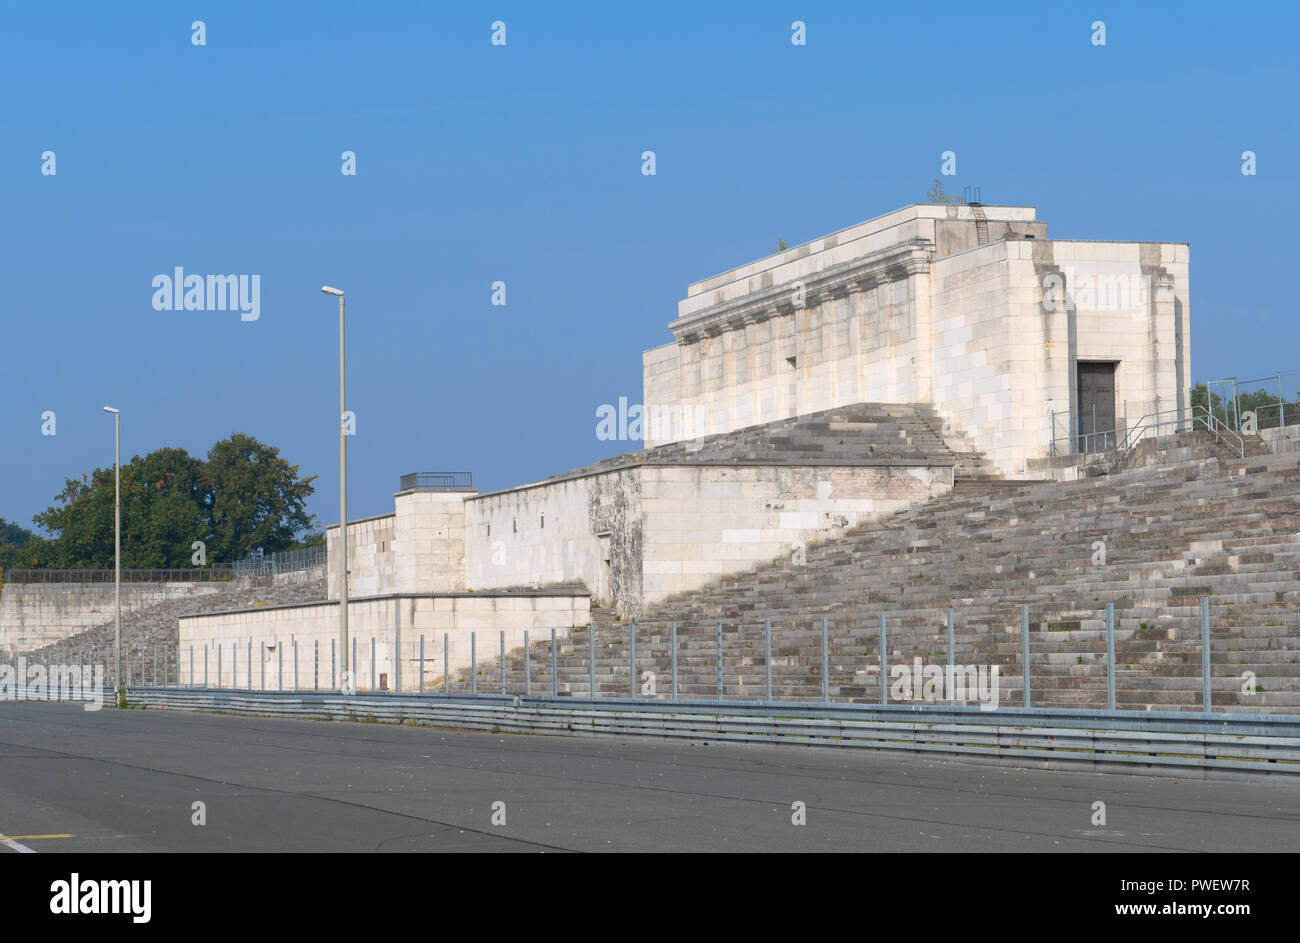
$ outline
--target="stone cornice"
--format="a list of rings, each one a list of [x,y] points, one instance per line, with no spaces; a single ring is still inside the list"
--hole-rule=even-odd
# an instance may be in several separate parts
[[[844,297],[854,292],[869,290],[879,284],[903,279],[913,274],[928,272],[935,247],[930,240],[918,239],[893,246],[874,254],[840,263],[806,277],[747,294],[739,298],[711,306],[671,322],[669,326],[679,343],[692,343],[704,337],[758,323],[828,299]],[[801,296],[792,287],[801,281],[803,285]]]

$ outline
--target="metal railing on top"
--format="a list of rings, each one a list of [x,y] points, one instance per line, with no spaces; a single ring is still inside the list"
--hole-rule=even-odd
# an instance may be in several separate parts
[[[308,569],[326,563],[326,547],[319,546],[264,554],[255,554],[235,563],[233,568],[236,579],[251,576],[271,575]]]
[[[401,475],[399,491],[466,491],[473,490],[472,473],[468,472],[427,472]]]
[[[111,569],[9,569],[4,572],[4,582],[16,584],[114,582],[115,570]],[[232,579],[232,568],[227,565],[214,565],[206,567],[189,569],[122,569],[121,576],[122,582],[224,582]]]

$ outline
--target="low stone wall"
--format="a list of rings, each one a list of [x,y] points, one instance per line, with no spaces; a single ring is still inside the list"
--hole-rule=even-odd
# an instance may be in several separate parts
[[[397,689],[415,690],[419,687],[421,634],[425,640],[424,678],[426,686],[441,680],[449,665],[452,672],[468,671],[473,643],[479,665],[485,665],[498,654],[502,631],[507,651],[523,644],[523,631],[530,631],[530,641],[548,638],[553,627],[559,635],[590,622],[589,598],[584,592],[543,590],[533,593],[397,594],[348,600],[349,636],[356,653],[353,669],[358,690]],[[337,600],[311,604],[254,608],[182,617],[180,623],[179,675],[181,682],[261,689],[292,689],[328,687],[339,663],[337,648],[339,611]],[[444,661],[443,635],[447,640],[447,657]]]

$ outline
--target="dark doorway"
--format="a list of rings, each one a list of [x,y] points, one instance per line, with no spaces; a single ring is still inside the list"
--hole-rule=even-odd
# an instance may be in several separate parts
[[[1099,452],[1114,448],[1116,444],[1115,372],[1117,364],[1113,362],[1077,362],[1078,418],[1078,452]]]

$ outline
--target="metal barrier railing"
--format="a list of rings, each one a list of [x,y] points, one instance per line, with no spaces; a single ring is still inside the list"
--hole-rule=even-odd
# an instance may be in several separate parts
[[[303,570],[323,565],[327,562],[327,552],[325,546],[321,546],[262,554],[251,555],[233,565],[234,578],[242,578],[250,576],[272,575]]]
[[[9,569],[4,572],[4,582],[19,584],[58,583],[114,583],[115,569],[68,568],[64,569]],[[136,569],[122,569],[121,582],[137,583],[148,582],[224,582],[232,579],[232,568],[228,565],[214,565],[206,567],[189,569],[178,568]]]
[[[505,631],[454,633],[443,634],[442,645],[422,634],[394,632],[389,638],[351,636],[350,677],[343,678],[335,639],[252,637],[206,643],[123,648],[121,671],[124,686],[165,686],[214,690],[433,693],[458,696],[546,695],[607,701],[700,699],[769,704],[819,701],[883,705],[965,704],[989,711],[1001,706],[1058,710],[1034,702],[1061,692],[1053,684],[1061,644],[1070,641],[1051,628],[1052,616],[1034,616],[1030,605],[1019,605],[1019,631],[1008,651],[987,654],[991,664],[965,664],[957,654],[985,641],[986,634],[961,628],[953,609],[935,610],[933,628],[916,636],[915,616],[881,616],[872,638],[857,624],[847,634],[833,632],[829,617],[813,622],[814,629],[774,631],[770,620],[725,625],[715,622],[714,631],[679,633],[676,623],[615,626],[542,632],[516,631],[508,648]],[[1080,664],[1094,665],[1106,710],[1142,714],[1148,709],[1126,705],[1159,703],[1169,683],[1156,664],[1133,664],[1136,618],[1121,630],[1113,602],[1096,614],[1105,629],[1104,649],[1090,638],[1078,639]],[[1217,677],[1212,671],[1211,598],[1201,598],[1199,635],[1171,640],[1167,650],[1179,665],[1200,663],[1200,690],[1185,707],[1213,712],[1212,681],[1230,706],[1245,707],[1243,697],[1263,690],[1262,686],[1243,689],[1236,664],[1223,664]],[[101,642],[94,646],[52,646],[27,659],[29,664],[103,665],[108,685],[114,680],[112,644]],[[899,652],[930,650],[928,665],[918,656],[892,664]],[[565,632],[584,633],[565,644]],[[1100,690],[1097,705],[1080,709],[1103,709]]]
[[[464,491],[473,490],[472,472],[425,472],[401,475],[399,491],[420,490],[418,491]]]

